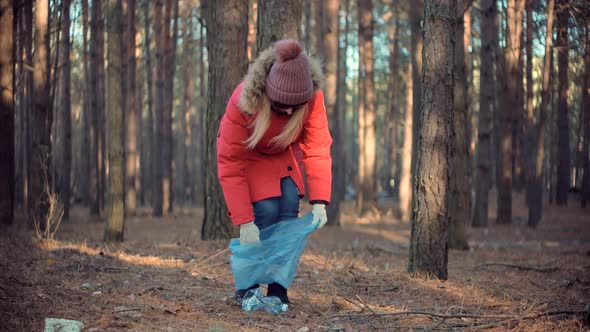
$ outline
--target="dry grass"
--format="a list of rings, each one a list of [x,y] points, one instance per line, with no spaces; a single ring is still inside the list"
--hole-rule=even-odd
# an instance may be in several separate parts
[[[544,219],[537,230],[529,230],[524,224],[524,210],[515,206],[515,224],[509,227],[492,225],[487,229],[470,229],[471,251],[449,251],[449,281],[413,279],[406,272],[409,225],[392,217],[389,212],[358,224],[349,207],[345,207],[342,229],[325,228],[313,234],[302,259],[299,273],[289,291],[292,302],[288,313],[274,316],[261,312],[245,313],[232,301],[233,281],[228,264],[227,241],[203,242],[198,239],[202,211],[196,210],[155,220],[146,211],[127,221],[125,244],[108,246],[101,242],[104,224],[88,218],[84,209],[73,209],[71,222],[62,224],[54,242],[36,242],[29,231],[14,226],[0,235],[0,331],[41,331],[45,317],[68,318],[82,321],[89,331],[294,331],[305,326],[311,331],[476,330],[505,331],[586,331],[583,314],[566,313],[556,314],[556,310],[581,312],[590,299],[590,213],[576,208],[546,208]],[[538,268],[557,268],[544,272],[501,265],[481,265],[487,262],[499,262]]]

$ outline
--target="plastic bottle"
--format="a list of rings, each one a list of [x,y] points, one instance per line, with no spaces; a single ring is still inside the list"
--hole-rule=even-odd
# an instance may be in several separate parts
[[[242,309],[247,312],[251,312],[256,311],[260,309],[264,309],[267,313],[272,314],[278,314],[281,312],[286,312],[288,309],[288,305],[283,303],[278,297],[273,296],[267,297],[263,296],[260,288],[256,288],[248,291],[245,295],[242,304]]]

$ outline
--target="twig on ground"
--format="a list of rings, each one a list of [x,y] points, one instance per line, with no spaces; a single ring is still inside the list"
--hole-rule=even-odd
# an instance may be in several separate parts
[[[521,319],[532,319],[545,316],[564,315],[570,315],[585,314],[586,310],[556,310],[554,311],[546,311],[541,313],[526,315],[521,317],[512,315],[481,315],[465,314],[453,315],[439,314],[430,312],[418,311],[409,311],[393,312],[369,314],[338,314],[327,317],[326,320],[331,320],[336,318],[351,317],[383,316],[417,315],[423,315],[433,317],[448,319],[502,319],[506,320]]]
[[[359,301],[359,302],[371,312],[376,315],[377,313],[365,303],[359,295],[355,295],[355,296]]]
[[[513,263],[491,262],[487,262],[485,263],[480,264],[475,268],[480,269],[489,266],[500,266],[514,268],[521,270],[529,270],[539,272],[553,272],[559,269],[559,268],[554,266],[550,267],[531,266],[515,264]]]
[[[226,249],[222,250],[217,253],[212,255],[200,262],[198,262],[196,263],[195,268],[199,267],[203,267],[203,264],[229,251],[229,250],[227,247]]]

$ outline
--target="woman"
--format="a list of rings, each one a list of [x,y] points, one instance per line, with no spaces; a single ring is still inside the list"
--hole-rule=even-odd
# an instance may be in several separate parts
[[[299,217],[299,200],[305,192],[301,168],[305,167],[307,178],[308,196],[315,222],[321,228],[327,221],[325,206],[330,203],[331,177],[331,165],[330,148],[332,140],[329,131],[321,86],[323,78],[319,63],[313,58],[307,56],[298,42],[293,40],[281,40],[259,55],[250,68],[243,82],[238,85],[230,99],[220,125],[217,142],[218,160],[218,174],[228,208],[228,213],[234,225],[240,226],[240,241],[242,245],[259,242],[259,231],[279,221]],[[278,296],[283,303],[289,303],[286,289],[278,283],[273,283],[268,286],[267,296]],[[253,285],[247,289],[236,290],[236,300],[241,301],[248,290],[256,288],[260,285]]]

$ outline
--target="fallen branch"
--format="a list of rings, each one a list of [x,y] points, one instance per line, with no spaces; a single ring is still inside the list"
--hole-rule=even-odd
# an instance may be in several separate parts
[[[331,320],[336,318],[353,317],[377,317],[390,316],[413,315],[421,315],[445,319],[501,319],[506,320],[519,319],[523,320],[528,319],[532,319],[545,316],[566,315],[571,315],[586,314],[587,310],[557,310],[553,311],[547,311],[540,313],[522,316],[506,315],[484,315],[462,314],[452,315],[432,313],[433,312],[417,311],[411,311],[391,312],[368,314],[340,314],[327,317],[326,320]]]
[[[551,272],[555,271],[559,269],[558,267],[545,267],[533,266],[521,265],[512,263],[492,262],[486,262],[488,263],[483,263],[478,265],[476,268],[481,268],[489,266],[501,266],[519,269],[520,270],[530,270],[538,272]]]
[[[202,267],[202,265],[210,260],[219,256],[229,251],[229,249],[227,248],[223,250],[211,256],[210,256],[202,261],[196,263],[195,268],[200,267]]]

